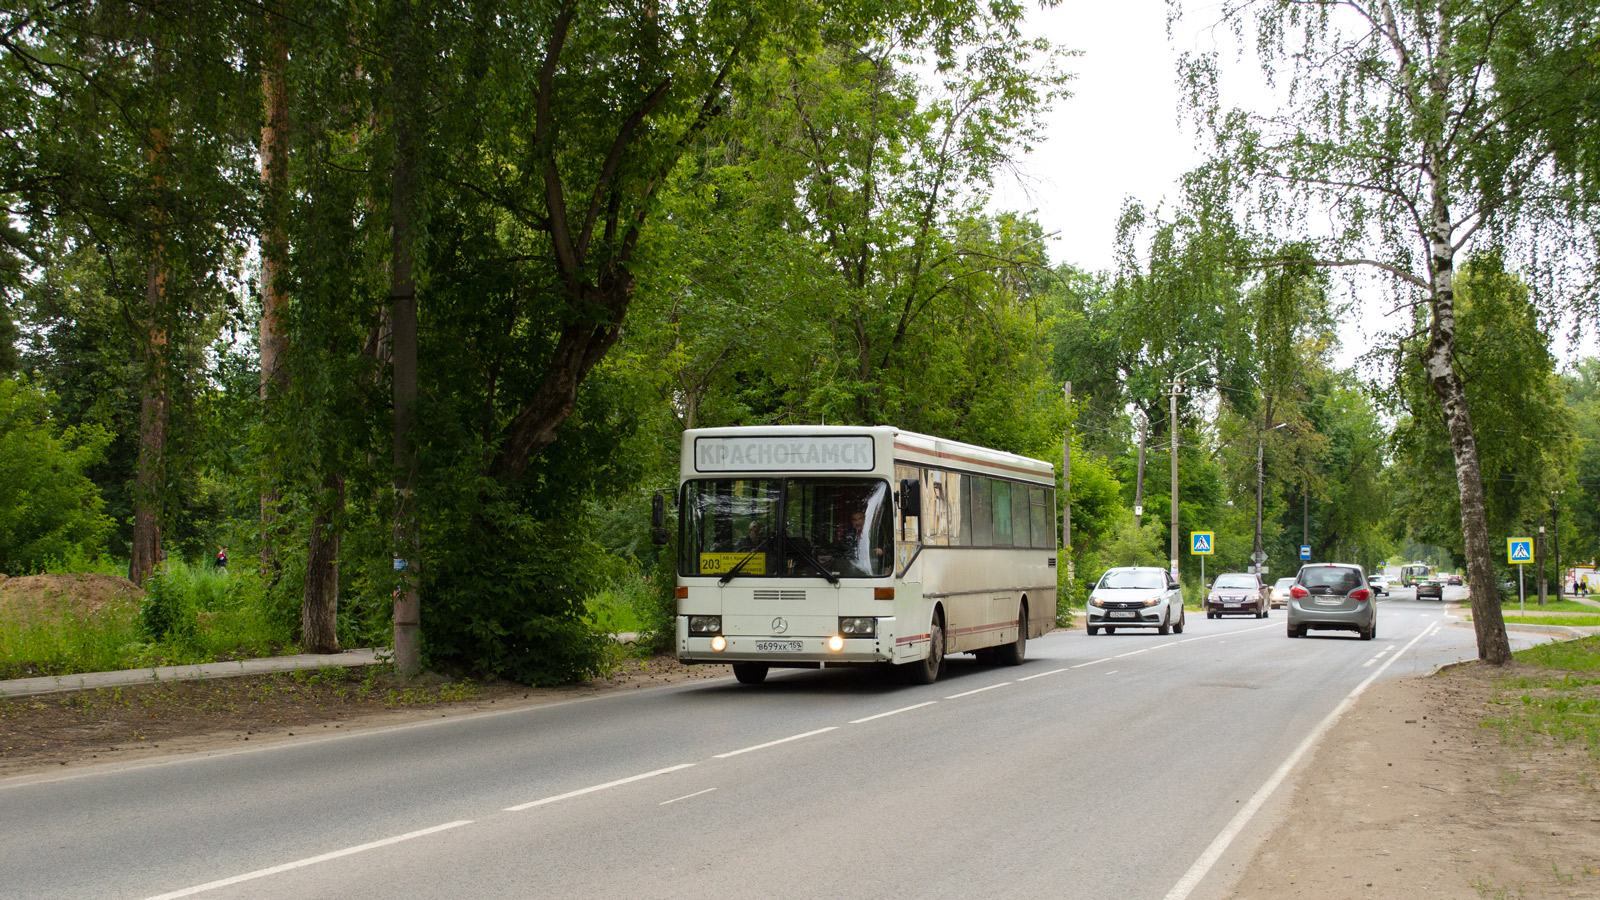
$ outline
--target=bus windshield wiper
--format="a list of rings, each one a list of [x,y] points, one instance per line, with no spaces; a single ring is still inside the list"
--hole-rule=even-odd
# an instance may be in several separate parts
[[[840,579],[823,565],[804,543],[793,543],[793,550],[807,562],[815,567],[830,584],[838,584]]]
[[[758,555],[771,539],[770,534],[755,545],[731,568],[719,578],[719,585],[725,585],[738,575],[748,561]]]

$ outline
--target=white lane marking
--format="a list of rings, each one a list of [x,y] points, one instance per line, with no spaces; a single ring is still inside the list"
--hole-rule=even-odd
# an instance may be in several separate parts
[[[854,720],[851,720],[850,724],[859,724],[932,705],[938,701],[927,701],[925,702],[880,713]]]
[[[1062,668],[1019,678],[1015,680],[1019,683],[1047,676],[1061,673],[1067,671],[1067,668]]]
[[[944,699],[950,700],[968,696],[1012,684],[1013,682],[1008,681],[992,685],[948,696]]]
[[[716,755],[714,758],[723,759],[758,750],[836,730],[837,726],[827,727],[796,735]]]
[[[1101,663],[1109,661],[1111,659],[1108,657],[1079,664],[1068,667],[1074,669]]]
[[[575,797],[646,779],[692,767],[693,762],[665,768],[605,783],[584,788],[526,803],[504,808],[508,812],[521,811]]]
[[[1359,684],[1324,718],[1244,805],[1169,892],[1165,895],[1164,900],[1185,900],[1216,863],[1232,842],[1300,760],[1355,702],[1362,693],[1407,651],[1430,632],[1431,628],[1416,636]]]
[[[1369,667],[1373,665],[1378,662],[1381,657],[1377,656],[1374,656],[1362,664],[1363,668]]]
[[[1120,670],[1111,670],[1104,673],[1102,675],[1107,676],[1115,674]]]
[[[304,867],[424,836],[465,825],[472,824],[472,820],[460,820],[311,857],[179,890],[150,897],[145,900],[173,900]]]
[[[715,786],[707,789],[659,803],[658,805],[666,805],[715,791]]]
[[[1375,658],[1380,658],[1387,654],[1393,648],[1391,647],[1389,648],[1385,648],[1377,654]]]

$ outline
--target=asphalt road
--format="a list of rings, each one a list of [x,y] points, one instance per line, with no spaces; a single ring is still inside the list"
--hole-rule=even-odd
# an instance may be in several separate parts
[[[185,757],[0,782],[0,893],[9,898],[471,898],[551,896],[565,898],[1074,897],[1203,899],[1222,889],[1229,865],[1259,839],[1275,811],[1271,792],[1333,712],[1366,680],[1419,673],[1474,654],[1470,629],[1448,626],[1443,606],[1398,589],[1381,607],[1377,640],[1330,632],[1290,641],[1281,609],[1266,620],[1189,618],[1186,634],[1058,632],[1030,643],[1024,666],[998,669],[955,658],[939,683],[915,687],[859,670],[777,670],[762,686],[740,686],[732,678],[198,757]],[[1513,633],[1518,648],[1538,636]]]

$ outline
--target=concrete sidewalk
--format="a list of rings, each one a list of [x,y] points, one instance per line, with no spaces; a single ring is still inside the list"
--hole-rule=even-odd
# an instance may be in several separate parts
[[[223,662],[56,676],[48,676],[0,681],[0,698],[11,698],[65,691],[84,690],[171,681],[197,680],[330,667],[360,667],[387,661],[387,652],[381,661],[373,649],[355,649],[336,654],[303,654]]]

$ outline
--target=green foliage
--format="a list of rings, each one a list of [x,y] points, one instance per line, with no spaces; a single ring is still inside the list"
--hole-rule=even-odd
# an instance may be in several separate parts
[[[1554,371],[1549,336],[1522,280],[1504,271],[1497,258],[1476,259],[1461,271],[1458,283],[1457,364],[1462,374],[1478,440],[1490,535],[1501,538],[1521,534],[1547,506],[1571,452],[1573,422]],[[1416,360],[1409,354],[1400,363],[1398,383],[1387,396],[1402,415],[1395,429],[1397,509],[1410,534],[1419,540],[1448,547],[1457,560],[1463,558],[1460,504],[1449,440],[1437,397]]]
[[[1484,719],[1484,727],[1498,729],[1503,741],[1530,744],[1543,740],[1581,745],[1593,756],[1600,759],[1600,698],[1594,694],[1596,685],[1600,685],[1600,637],[1590,637],[1577,640],[1549,642],[1514,654],[1518,661],[1545,670],[1536,674],[1503,679],[1497,683],[1494,702],[1503,713]]]
[[[100,458],[111,438],[107,431],[91,426],[62,428],[48,413],[49,397],[22,379],[0,379],[0,571],[23,573],[44,568],[51,560],[91,554],[102,542],[113,524],[102,512],[103,502],[86,472]]]

